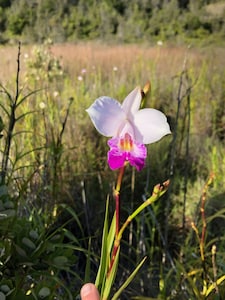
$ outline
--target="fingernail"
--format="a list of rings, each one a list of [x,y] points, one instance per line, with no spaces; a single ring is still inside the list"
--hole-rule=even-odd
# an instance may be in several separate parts
[[[90,294],[92,290],[92,285],[90,284],[86,284],[82,287],[81,292],[81,296],[84,297]]]

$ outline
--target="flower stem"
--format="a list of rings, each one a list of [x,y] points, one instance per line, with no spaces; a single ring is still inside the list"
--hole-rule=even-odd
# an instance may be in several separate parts
[[[118,240],[118,236],[120,228],[120,192],[122,180],[124,174],[125,166],[126,165],[125,163],[123,167],[119,169],[119,175],[118,173],[117,183],[114,191],[115,203],[116,224],[115,237],[115,241]],[[118,249],[119,245],[119,244],[114,243],[114,247],[113,247],[111,259],[109,267],[108,275],[109,275],[113,266]]]
[[[135,217],[148,206],[155,202],[157,200],[167,191],[169,184],[169,180],[167,180],[161,185],[159,184],[154,187],[152,195],[143,203],[129,216],[128,217],[123,225],[120,230],[117,237],[118,240],[114,242],[116,243],[114,244],[120,244],[120,241],[123,233],[126,228]]]
[[[116,213],[116,238],[119,232],[120,226],[120,190],[123,176],[125,168],[125,164],[122,168],[120,168],[117,181],[116,187],[114,193],[115,199],[115,203],[116,209],[115,207]]]
[[[148,206],[155,202],[156,201],[167,191],[169,184],[169,180],[167,180],[161,185],[159,184],[154,187],[152,195],[143,203],[130,215],[128,217],[116,236],[115,237],[114,245],[111,258],[110,265],[109,269],[108,274],[109,275],[112,268],[113,264],[115,260],[116,255],[119,248],[123,233],[126,228],[135,217]]]

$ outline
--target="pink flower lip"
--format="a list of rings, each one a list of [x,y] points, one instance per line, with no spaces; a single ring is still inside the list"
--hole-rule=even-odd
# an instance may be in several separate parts
[[[131,137],[127,132],[124,137],[125,138],[121,138],[119,144],[120,150],[126,152],[131,152],[133,149],[133,142]]]
[[[108,152],[108,162],[111,169],[114,170],[123,167],[126,162],[128,162],[133,166],[139,171],[144,167],[146,156],[147,158],[147,150],[144,144],[141,144],[136,142],[132,140],[131,136],[130,136],[127,132],[123,138],[113,138],[108,141],[108,146],[109,144],[110,149]]]

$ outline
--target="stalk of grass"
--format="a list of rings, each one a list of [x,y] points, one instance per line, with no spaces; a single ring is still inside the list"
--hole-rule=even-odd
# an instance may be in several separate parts
[[[9,119],[9,123],[7,133],[4,150],[3,152],[2,167],[1,181],[3,185],[5,182],[8,166],[10,149],[12,140],[13,132],[16,121],[16,115],[15,117],[16,112],[17,104],[19,96],[19,84],[20,64],[20,54],[21,56],[20,48],[20,44],[19,42],[18,49],[17,63],[16,82],[16,90],[14,100],[13,98],[6,88],[4,88],[1,84],[1,89],[2,87],[3,91],[7,96],[9,101],[9,106],[10,110],[8,111],[5,109],[1,103],[1,106],[6,113]]]

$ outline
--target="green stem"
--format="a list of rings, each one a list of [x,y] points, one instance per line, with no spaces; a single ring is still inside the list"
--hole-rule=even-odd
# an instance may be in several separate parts
[[[123,232],[133,219],[142,211],[149,205],[150,205],[156,201],[167,191],[169,184],[169,180],[168,180],[161,185],[159,184],[154,187],[153,192],[151,197],[149,198],[134,211],[127,219],[119,231],[115,238],[113,251],[112,252],[112,256],[109,269],[108,276],[109,276],[111,270],[118,250],[120,245],[120,240],[121,242]]]
[[[116,242],[119,233],[120,227],[120,191],[122,180],[124,174],[125,166],[126,165],[125,163],[123,167],[119,169],[119,172],[116,187],[114,192],[115,200],[115,205],[116,223],[115,240]],[[118,250],[118,246],[120,245],[116,245],[114,242],[114,247],[113,247],[111,259],[109,267],[108,275],[108,277],[112,269],[115,259]]]
[[[156,185],[153,190],[152,196],[149,198],[134,211],[127,219],[121,228],[118,234],[117,239],[114,244],[119,246],[122,235],[124,231],[131,221],[142,211],[148,206],[155,202],[156,201],[166,192],[169,185],[169,180],[165,182],[164,181],[163,185]]]
[[[120,195],[120,191],[123,175],[124,175],[125,165],[121,168],[120,168],[117,181],[116,187],[114,193],[115,198],[116,214],[116,238],[119,232],[120,226]]]

